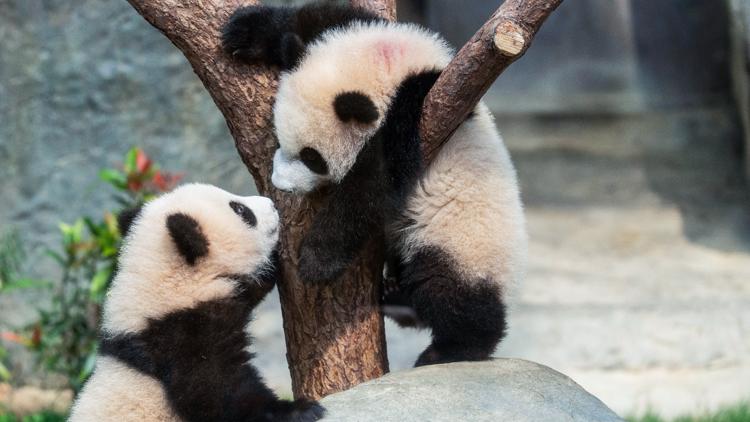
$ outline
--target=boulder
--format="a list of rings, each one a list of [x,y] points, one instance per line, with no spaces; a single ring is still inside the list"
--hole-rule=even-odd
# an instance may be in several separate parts
[[[527,361],[516,359],[497,359],[483,362],[465,362],[430,366],[389,374],[383,377],[357,386],[349,390],[331,395],[320,401],[328,409],[324,421],[372,422],[451,421],[501,421],[505,422],[574,421],[608,422],[623,421],[598,399],[590,394],[568,377],[545,366]]]

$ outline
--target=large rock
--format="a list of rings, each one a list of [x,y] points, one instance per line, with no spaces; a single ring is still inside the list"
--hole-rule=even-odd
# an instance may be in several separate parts
[[[321,402],[329,410],[324,421],[372,422],[395,421],[401,422],[420,421],[498,421],[509,422],[570,421],[588,421],[605,422],[622,420],[598,399],[587,392],[568,377],[542,365],[518,359],[497,359],[492,361],[457,363],[424,367],[390,374],[343,392],[326,397]]]

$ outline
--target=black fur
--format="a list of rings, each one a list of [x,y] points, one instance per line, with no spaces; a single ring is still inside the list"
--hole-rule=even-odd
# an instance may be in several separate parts
[[[459,274],[455,263],[448,254],[437,248],[425,248],[417,252],[409,262],[403,262],[398,256],[398,252],[391,247],[388,252],[390,278],[397,280],[397,287],[390,289],[383,299],[385,305],[407,305],[414,309],[417,318],[406,323],[429,326],[432,330],[433,343],[419,356],[415,366],[466,360],[483,360],[490,357],[499,341],[504,337],[506,328],[505,307],[495,282],[491,280],[469,280]],[[384,158],[389,183],[390,211],[394,213],[385,218],[389,223],[387,245],[398,245],[403,241],[397,237],[404,226],[411,226],[417,223],[403,217],[401,213],[424,170],[419,132],[419,125],[424,99],[441,73],[436,70],[413,75],[402,82],[387,113],[382,131],[384,142]]]
[[[328,174],[328,168],[327,164],[325,160],[318,151],[310,147],[306,147],[301,150],[299,156],[301,162],[313,172],[317,174],[324,175]]]
[[[369,124],[374,122],[378,119],[379,115],[377,108],[370,98],[366,95],[360,92],[345,92],[335,96],[333,107],[339,119],[346,123],[352,121],[363,124]]]
[[[424,164],[421,151],[421,139],[419,133],[419,124],[422,113],[422,106],[425,98],[440,75],[440,71],[435,70],[419,73],[411,76],[404,80],[398,88],[386,115],[384,124],[382,129],[384,141],[384,160],[386,165],[389,185],[388,189],[394,202],[392,209],[401,210],[405,204],[406,199],[413,190],[414,186],[424,171]]]
[[[432,329],[432,343],[419,357],[415,366],[460,361],[484,360],[489,358],[506,332],[506,310],[496,283],[492,280],[480,279],[468,279],[460,275],[454,262],[448,254],[436,247],[421,249],[409,262],[402,262],[397,271],[401,294],[407,297],[420,321]]]
[[[252,228],[256,227],[257,223],[257,218],[252,210],[244,205],[240,203],[235,201],[230,201],[229,205],[236,214],[241,217],[246,224]]]
[[[129,232],[131,227],[133,223],[140,214],[144,205],[139,205],[139,206],[123,210],[118,214],[117,218],[119,231],[122,238],[125,238]]]
[[[225,51],[240,60],[247,62],[257,62],[279,66],[283,71],[294,68],[305,51],[305,46],[312,42],[326,30],[345,25],[353,21],[373,22],[381,19],[372,13],[363,9],[322,3],[312,3],[299,8],[259,6],[250,6],[237,9],[222,30],[222,44]]]
[[[190,266],[195,265],[197,259],[208,254],[208,248],[209,244],[208,240],[203,233],[197,221],[188,215],[180,213],[169,215],[166,224],[169,232],[179,252]]]
[[[316,215],[312,226],[303,239],[300,250],[299,270],[303,280],[316,282],[334,280],[340,276],[358,254],[368,239],[383,232],[386,219],[391,223],[398,218],[397,214],[422,171],[422,161],[418,128],[422,103],[431,86],[439,76],[439,72],[426,72],[407,78],[397,91],[391,107],[387,113],[384,125],[360,152],[354,165],[341,182],[336,186],[326,205]]]
[[[245,327],[253,310],[273,287],[276,276],[271,270],[262,277],[244,281],[239,291],[232,297],[202,303],[193,308],[177,311],[158,319],[150,320],[145,330],[135,334],[104,334],[100,348],[100,354],[118,359],[131,367],[160,381],[164,387],[170,404],[179,416],[189,422],[270,421],[313,421],[321,418],[325,410],[315,402],[305,400],[289,401],[279,400],[271,390],[266,387],[256,369],[248,363],[252,356],[246,349],[250,341],[245,334]],[[238,276],[238,281],[247,278]]]
[[[334,186],[325,204],[317,213],[310,229],[300,244],[298,270],[302,279],[311,282],[323,282],[335,280],[343,273],[368,240],[383,233],[384,171],[382,160],[382,142],[377,134],[363,149],[358,156],[356,162],[340,183]]]

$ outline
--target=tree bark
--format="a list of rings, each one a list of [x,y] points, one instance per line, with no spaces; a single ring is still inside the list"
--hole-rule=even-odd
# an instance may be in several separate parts
[[[376,13],[380,16],[391,21],[395,21],[396,17],[396,0],[349,0],[352,6],[364,8]]]
[[[523,55],[529,47],[534,36],[549,15],[561,4],[563,0],[506,0],[491,17],[460,50],[443,72],[425,100],[420,128],[423,155],[428,163],[432,160],[440,147],[466,118],[495,80],[508,66]]]
[[[278,76],[275,70],[267,67],[243,65],[231,60],[220,48],[220,28],[236,7],[258,3],[250,0],[127,0],[145,19],[167,36],[184,54],[225,117],[240,157],[252,175],[260,193],[272,197],[280,211],[282,219],[281,243],[283,275],[278,285],[280,296],[292,386],[295,397],[319,398],[380,376],[388,371],[383,319],[379,307],[379,288],[383,258],[380,243],[374,239],[338,283],[320,286],[303,283],[296,274],[298,246],[323,197],[301,198],[273,189],[270,180],[275,142],[271,121],[272,107]],[[451,63],[428,97],[421,128],[433,153],[462,120],[501,71],[528,48],[531,37],[544,19],[563,0],[508,0]],[[389,19],[395,19],[395,0],[350,0],[353,5],[367,8]],[[497,40],[497,50],[492,50],[486,42]]]

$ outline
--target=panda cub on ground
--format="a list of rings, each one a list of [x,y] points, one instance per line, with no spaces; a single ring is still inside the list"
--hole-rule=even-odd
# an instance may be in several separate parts
[[[418,358],[416,365],[489,358],[506,332],[504,296],[509,286],[520,279],[524,271],[526,251],[525,223],[514,166],[486,107],[480,103],[459,127],[428,166],[422,160],[418,127],[424,98],[453,54],[438,35],[415,25],[385,22],[364,10],[312,4],[298,9],[255,6],[238,9],[223,30],[223,48],[239,60],[277,64],[282,69],[274,110],[275,131],[280,145],[274,157],[272,182],[278,189],[306,193],[327,185],[332,189],[326,206],[317,215],[299,250],[299,272],[304,280],[330,281],[342,274],[370,237],[379,235],[384,227],[388,253],[384,308],[387,314],[395,305],[406,305],[423,325],[431,327],[433,342]]]
[[[144,421],[226,422],[243,421],[314,421],[323,415],[323,409],[315,402],[303,400],[292,402],[279,399],[263,382],[256,369],[250,364],[249,339],[245,330],[252,311],[273,287],[275,282],[274,251],[278,237],[279,218],[271,200],[260,196],[240,197],[210,185],[187,184],[150,202],[136,213],[124,213],[119,217],[125,242],[119,256],[118,269],[104,305],[101,343],[95,371],[84,387],[72,409],[71,422]]]

